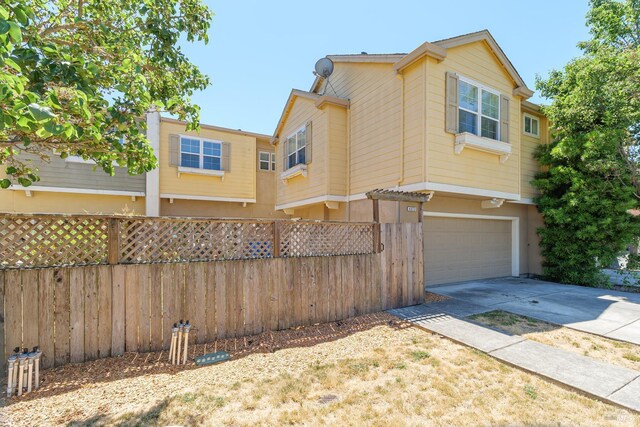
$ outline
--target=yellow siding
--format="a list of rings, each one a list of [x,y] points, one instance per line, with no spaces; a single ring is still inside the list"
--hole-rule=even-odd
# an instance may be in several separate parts
[[[0,190],[0,212],[5,213],[50,213],[112,215],[145,215],[145,197],[138,197],[133,202],[130,196],[118,196],[62,193],[33,191],[31,197],[27,197],[24,191],[16,190]]]
[[[328,187],[328,193],[332,195],[347,195],[347,150],[348,146],[347,133],[347,110],[341,107],[335,106],[327,106],[325,109],[327,115],[329,142],[327,155],[329,159],[328,165],[329,171],[327,183]]]
[[[307,166],[307,176],[298,176],[290,179],[285,183],[277,178],[277,204],[283,204],[327,194],[326,167],[327,125],[327,116],[324,110],[317,109],[313,100],[297,97],[286,120],[285,124],[279,135],[280,142],[277,146],[277,169],[278,176],[283,170],[283,154],[286,138],[310,121],[312,122],[312,160]]]
[[[404,80],[404,93],[403,97],[404,113],[404,174],[403,179],[400,185],[410,184],[424,181],[424,168],[425,142],[426,89],[425,75],[426,71],[426,61],[420,61],[406,70],[402,77]]]
[[[256,198],[256,138],[202,127],[200,132],[185,131],[184,125],[161,121],[160,146],[160,194],[194,195],[195,196],[254,199]],[[177,168],[169,165],[169,134],[178,134],[188,136],[193,136],[231,143],[231,170],[225,173],[224,180],[219,177],[187,174],[181,174],[179,178]]]
[[[396,185],[400,176],[400,143],[401,139],[400,114],[400,96],[401,80],[397,78],[391,64],[363,63],[337,63],[331,78],[331,84],[340,98],[350,99],[351,131],[350,140],[351,144],[350,163],[351,194],[365,192],[377,187],[391,187]],[[334,95],[329,87],[327,94]]]
[[[521,129],[522,133],[521,137],[522,141],[522,153],[521,170],[522,188],[521,197],[528,199],[535,197],[538,193],[536,189],[531,184],[531,180],[533,180],[536,174],[540,169],[538,164],[533,155],[536,149],[539,145],[548,143],[548,123],[546,118],[537,114],[527,110],[526,113],[540,119],[540,138],[536,138],[523,133],[523,129]],[[523,112],[522,117],[525,117]]]
[[[520,139],[521,129],[520,98],[512,95],[514,84],[510,77],[484,42],[477,42],[449,49],[445,60],[439,63],[429,58],[428,90],[429,108],[427,120],[428,126],[428,138],[427,171],[428,181],[512,193],[520,193],[521,180],[517,178],[520,172]],[[454,135],[445,132],[445,74],[448,70],[494,89],[511,98],[509,140],[512,146],[512,155],[504,164],[500,164],[498,155],[481,152],[466,148],[459,156],[454,153]]]

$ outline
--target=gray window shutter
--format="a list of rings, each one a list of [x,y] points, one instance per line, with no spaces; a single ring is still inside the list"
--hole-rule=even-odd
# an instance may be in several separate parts
[[[221,170],[226,171],[231,171],[230,164],[231,166],[231,147],[230,143],[226,142],[222,142],[221,151]]]
[[[169,162],[170,166],[180,166],[180,136],[175,134],[170,134],[169,137],[170,142],[169,147],[170,154],[169,158]]]
[[[509,142],[509,114],[510,100],[506,95],[501,95],[500,100],[500,140],[504,142]]]
[[[311,163],[312,159],[312,144],[313,140],[312,135],[312,122],[308,122],[306,125],[305,135],[306,137],[305,156],[305,160],[306,164],[307,164]]]
[[[457,134],[459,131],[459,112],[458,108],[459,94],[458,96],[459,89],[458,85],[459,81],[458,75],[452,72],[446,72],[446,99],[445,122],[445,126],[446,132]]]

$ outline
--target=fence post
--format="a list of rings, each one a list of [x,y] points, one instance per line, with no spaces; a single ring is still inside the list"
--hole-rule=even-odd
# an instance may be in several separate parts
[[[120,255],[119,251],[120,249],[120,222],[115,218],[110,218],[108,224],[108,263],[111,265],[115,265],[119,263]]]
[[[372,199],[373,209],[373,222],[374,220],[373,229],[373,237],[374,253],[382,253],[381,236],[381,231],[379,219],[379,199]]]
[[[280,221],[274,221],[273,224],[273,257],[276,258],[280,257]]]

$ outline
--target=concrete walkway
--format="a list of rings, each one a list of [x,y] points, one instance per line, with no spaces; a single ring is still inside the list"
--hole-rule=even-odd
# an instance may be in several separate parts
[[[531,317],[583,331],[640,345],[640,293],[619,292],[612,290],[566,285],[529,279],[511,278],[482,280],[431,287],[427,291],[448,296],[454,299],[448,301],[453,314],[465,316],[492,310],[502,310]]]
[[[466,316],[487,310],[478,311],[481,307],[473,304],[465,303],[454,306],[450,300],[399,309],[389,310],[391,314],[409,321],[417,326],[439,334],[458,342],[482,351],[500,360],[523,369],[564,384],[601,399],[635,410],[640,412],[640,372],[597,361],[591,358],[566,351],[528,340],[520,336],[509,335],[456,317],[461,315]]]

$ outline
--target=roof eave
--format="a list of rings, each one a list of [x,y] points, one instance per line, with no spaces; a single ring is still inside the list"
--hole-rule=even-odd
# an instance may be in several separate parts
[[[447,55],[446,49],[428,42],[427,41],[394,64],[394,69],[397,73],[401,73],[405,69],[426,56],[434,58],[439,62],[444,60]]]

